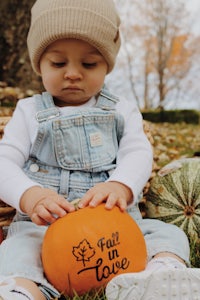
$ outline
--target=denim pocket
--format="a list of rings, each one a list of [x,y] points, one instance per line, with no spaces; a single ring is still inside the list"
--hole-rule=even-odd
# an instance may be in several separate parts
[[[100,112],[90,115],[90,113],[85,112],[85,114],[75,115],[66,119],[57,120],[53,122],[53,136],[57,161],[61,167],[71,170],[80,170],[93,171],[97,168],[107,165],[112,164],[116,157],[118,145],[115,124],[115,115],[110,112]]]

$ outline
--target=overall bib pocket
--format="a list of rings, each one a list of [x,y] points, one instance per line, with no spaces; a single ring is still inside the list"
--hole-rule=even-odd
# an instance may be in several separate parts
[[[64,120],[60,119],[53,122],[53,135],[55,150],[57,161],[60,167],[72,170],[80,170],[91,171],[103,166],[112,164],[116,157],[116,153],[118,148],[118,144],[115,126],[115,115],[110,112],[99,112],[92,115],[86,113],[81,115],[71,116],[73,117]]]

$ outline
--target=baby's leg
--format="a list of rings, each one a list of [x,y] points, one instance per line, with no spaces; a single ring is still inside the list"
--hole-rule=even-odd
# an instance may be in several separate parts
[[[29,292],[33,297],[33,299],[41,300],[45,300],[46,299],[45,297],[38,287],[34,282],[27,279],[21,278],[16,278],[16,285],[23,288],[28,291],[29,291]]]
[[[22,300],[45,300],[46,298],[35,283],[29,280],[22,278],[8,278],[4,280],[1,280],[0,285],[0,299],[5,300],[3,299]]]
[[[44,275],[41,259],[41,250],[43,237],[46,230],[46,226],[37,226],[31,222],[21,221],[17,221],[10,225],[7,237],[0,245],[0,284],[4,282],[4,286],[0,286],[0,300],[5,298],[6,300],[23,299],[30,300],[34,299],[41,300],[59,297],[60,293],[48,282]],[[1,295],[6,292],[9,292],[9,296],[7,298]],[[10,297],[10,292],[16,297]],[[27,298],[22,298],[24,293]],[[21,298],[17,297],[20,295]]]

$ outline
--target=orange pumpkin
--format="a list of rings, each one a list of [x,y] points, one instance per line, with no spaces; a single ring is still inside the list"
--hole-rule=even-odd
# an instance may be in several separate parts
[[[147,257],[145,242],[142,234],[139,228],[133,219],[125,212],[121,212],[118,206],[108,211],[102,204],[95,208],[87,207],[66,215],[49,226],[45,235],[42,248],[42,260],[45,273],[49,281],[61,292],[66,295],[72,296],[75,294],[81,295],[89,291],[98,289],[102,287],[115,276],[122,273],[142,271],[145,268]]]

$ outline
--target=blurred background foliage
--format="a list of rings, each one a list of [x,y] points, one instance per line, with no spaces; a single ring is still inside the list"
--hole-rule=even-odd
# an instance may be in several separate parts
[[[121,18],[121,30],[122,46],[118,57],[116,66],[114,70],[108,77],[107,83],[114,92],[123,95],[131,101],[137,102],[145,118],[152,121],[164,116],[155,117],[155,115],[164,110],[193,109],[200,110],[200,35],[194,34],[191,28],[195,20],[191,18],[190,14],[187,8],[187,0],[114,0]],[[18,98],[31,95],[35,92],[39,92],[43,89],[40,77],[34,74],[29,60],[26,41],[30,20],[30,10],[36,0],[4,0],[0,2],[0,16],[1,20],[0,33],[0,106],[8,106],[11,104],[15,105]],[[152,117],[152,110],[157,110]],[[151,119],[149,119],[149,110],[151,114]],[[146,113],[148,110],[148,117]]]
[[[0,18],[1,22],[0,31],[0,82],[6,82],[8,86],[18,87],[24,90],[29,89],[37,90],[41,88],[41,82],[39,77],[34,74],[31,67],[27,50],[27,46],[26,41],[28,30],[30,22],[30,10],[35,0],[4,0],[0,2]]]

